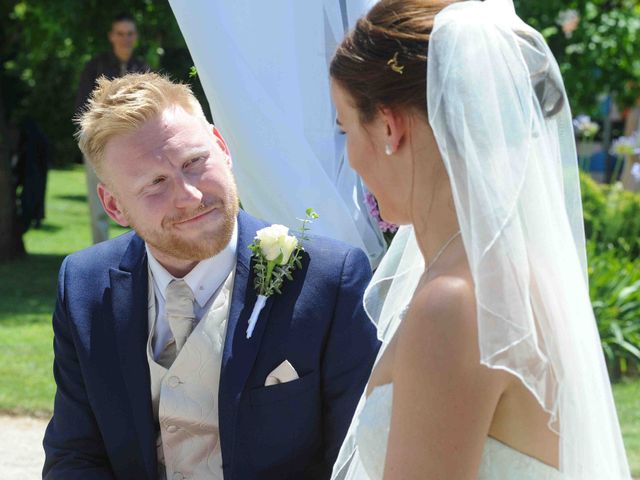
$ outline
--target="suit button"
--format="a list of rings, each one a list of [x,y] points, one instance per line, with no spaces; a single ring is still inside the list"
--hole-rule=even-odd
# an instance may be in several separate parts
[[[175,472],[173,476],[173,480],[183,480],[185,479],[184,475],[179,472]]]
[[[170,433],[175,433],[178,429],[179,428],[175,425],[170,425],[165,429]]]
[[[168,380],[168,384],[172,387],[174,387],[174,388],[179,385],[180,381],[179,377],[175,376],[171,376]]]

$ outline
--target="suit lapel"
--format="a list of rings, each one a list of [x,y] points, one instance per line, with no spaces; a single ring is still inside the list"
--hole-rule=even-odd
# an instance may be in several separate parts
[[[227,326],[227,331],[223,353],[219,395],[219,417],[222,451],[225,465],[231,468],[235,441],[235,425],[238,402],[256,358],[266,326],[273,299],[268,300],[259,317],[251,339],[246,339],[246,330],[257,296],[253,284],[253,273],[251,269],[251,253],[247,246],[252,242],[257,230],[265,225],[241,211],[238,217],[237,267]],[[231,476],[231,471],[225,471],[225,475]]]
[[[109,272],[111,287],[111,297],[116,346],[122,373],[130,402],[132,419],[141,451],[145,469],[149,478],[155,478],[157,469],[155,449],[154,424],[151,402],[150,379],[145,349],[148,333],[148,277],[146,257],[143,240],[134,234],[118,269],[112,267]]]

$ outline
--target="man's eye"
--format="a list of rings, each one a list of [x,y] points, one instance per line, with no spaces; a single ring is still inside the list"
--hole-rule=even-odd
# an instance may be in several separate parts
[[[163,177],[157,177],[159,178],[155,178],[152,182],[152,185],[157,185],[163,182],[164,182],[165,178]]]
[[[338,132],[340,136],[341,135],[345,135],[347,133],[343,130],[341,129],[340,128]]]
[[[200,156],[201,157],[196,157],[186,162],[185,167],[188,167],[201,162],[202,161],[204,157]]]

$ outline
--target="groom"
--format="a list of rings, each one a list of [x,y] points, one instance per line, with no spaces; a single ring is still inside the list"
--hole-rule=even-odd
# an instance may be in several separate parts
[[[172,83],[158,74],[132,74],[113,80],[101,79],[82,118],[78,135],[80,147],[101,180],[97,191],[108,216],[134,231],[68,256],[61,266],[54,318],[54,373],[57,384],[54,413],[43,440],[46,455],[43,476],[49,479],[317,479],[328,478],[379,346],[374,329],[363,311],[360,300],[370,275],[368,260],[362,251],[334,241],[314,236],[304,242],[302,265],[266,303],[249,339],[246,328],[257,297],[254,287],[254,266],[248,246],[265,223],[239,211],[228,149],[217,129],[208,124],[196,99],[186,86]]]

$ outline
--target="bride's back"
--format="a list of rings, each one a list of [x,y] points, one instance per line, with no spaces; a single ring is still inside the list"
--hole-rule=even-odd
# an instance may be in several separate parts
[[[412,428],[422,423],[421,430],[430,441],[414,443],[403,441],[402,455],[410,455],[413,448],[426,464],[442,464],[444,453],[440,447],[429,450],[429,444],[454,445],[456,454],[447,453],[451,462],[463,464],[465,455],[475,458],[468,463],[478,465],[487,435],[516,450],[551,466],[558,467],[558,438],[547,426],[549,418],[520,380],[506,372],[479,365],[475,298],[472,279],[461,242],[455,242],[422,279],[403,319],[372,373],[367,390],[367,397],[378,386],[394,384],[394,409],[401,409],[400,402],[414,403],[424,414],[408,419]],[[480,429],[480,442],[464,441],[467,453],[458,447],[455,437],[466,422],[475,426],[484,425]],[[449,425],[442,405],[455,405]],[[407,377],[407,371],[414,371],[418,374]],[[425,394],[419,393],[425,389],[430,391]],[[398,412],[397,417],[408,417]],[[450,317],[445,312],[454,312]]]

